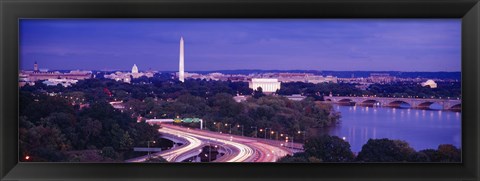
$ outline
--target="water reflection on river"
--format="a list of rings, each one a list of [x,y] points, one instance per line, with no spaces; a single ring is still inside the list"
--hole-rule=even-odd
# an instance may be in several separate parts
[[[408,142],[414,149],[418,150],[430,148],[436,149],[439,144],[452,144],[460,148],[461,146],[461,113],[448,111],[434,110],[403,109],[399,108],[377,107],[348,106],[334,105],[335,109],[340,112],[342,116],[340,125],[335,128],[329,130],[329,134],[338,136],[344,139],[350,143],[352,151],[359,152],[361,148],[370,138],[375,139],[386,138],[404,140]]]

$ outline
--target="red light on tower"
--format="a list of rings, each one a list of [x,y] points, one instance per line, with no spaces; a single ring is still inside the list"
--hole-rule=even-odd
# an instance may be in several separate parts
[[[31,158],[28,156],[29,155],[25,156],[25,160],[29,160]]]

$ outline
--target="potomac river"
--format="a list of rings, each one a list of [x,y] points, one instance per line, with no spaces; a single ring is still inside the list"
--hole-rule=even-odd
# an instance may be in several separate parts
[[[348,106],[333,104],[335,110],[341,112],[341,123],[328,131],[330,135],[334,135],[344,139],[350,143],[352,151],[358,153],[362,147],[370,138],[375,139],[383,138],[403,140],[409,143],[411,147],[418,151],[424,149],[430,148],[437,149],[438,145],[443,144],[451,144],[461,149],[461,112],[457,112],[437,110],[427,110],[400,108],[380,107]]]

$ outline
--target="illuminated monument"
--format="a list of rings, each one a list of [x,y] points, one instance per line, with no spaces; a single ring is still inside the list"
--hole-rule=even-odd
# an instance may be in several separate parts
[[[184,44],[183,35],[180,40],[180,47],[179,64],[179,81],[184,82]]]
[[[132,72],[132,74],[139,73],[138,70],[138,68],[135,63],[132,68],[131,74]]]

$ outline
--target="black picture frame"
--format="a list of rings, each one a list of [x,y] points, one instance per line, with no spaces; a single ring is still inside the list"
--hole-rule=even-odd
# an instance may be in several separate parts
[[[7,180],[214,180],[371,180],[479,180],[480,150],[479,138],[480,68],[480,4],[478,0],[301,0],[297,1],[291,0],[176,0],[126,0],[122,1],[88,0],[81,1],[75,0],[0,0],[0,23],[1,28],[0,49],[1,60],[0,67],[0,180]],[[462,163],[338,163],[318,164],[226,163],[186,164],[179,163],[157,164],[127,163],[18,163],[18,156],[18,54],[18,18],[462,18]]]

